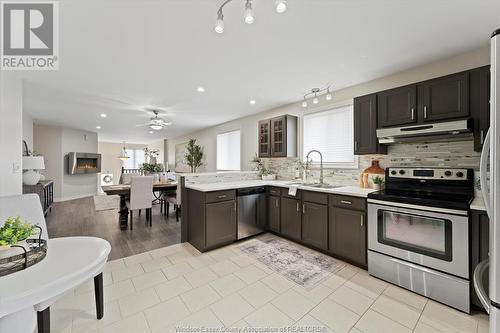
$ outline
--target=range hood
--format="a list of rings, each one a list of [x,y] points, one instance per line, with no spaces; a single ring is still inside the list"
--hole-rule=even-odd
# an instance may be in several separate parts
[[[464,140],[473,136],[473,126],[472,119],[463,120],[426,124],[398,127],[377,129],[377,137],[380,144],[386,144],[412,142],[431,142]]]

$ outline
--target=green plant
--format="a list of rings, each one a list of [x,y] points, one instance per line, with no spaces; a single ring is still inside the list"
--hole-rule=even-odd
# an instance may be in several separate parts
[[[194,173],[196,172],[197,168],[203,165],[204,152],[202,147],[200,145],[196,145],[196,139],[190,139],[187,146],[187,153],[185,154],[185,158],[186,162],[191,168],[191,172]]]
[[[255,155],[251,161],[251,162],[256,164],[256,170],[259,171],[259,176],[263,176],[274,174],[273,170],[269,167],[266,164],[256,153]]]
[[[152,173],[163,172],[163,165],[158,163],[143,163],[142,166],[143,171],[145,172]]]
[[[372,180],[374,184],[380,185],[384,184],[385,181],[383,177],[377,176],[373,177],[372,176]]]
[[[296,170],[301,171],[306,170],[308,166],[308,162],[305,162],[299,159],[296,162]]]
[[[32,224],[22,222],[19,216],[15,217],[8,217],[4,224],[0,229],[0,246],[12,245],[24,240],[34,234],[36,226]]]

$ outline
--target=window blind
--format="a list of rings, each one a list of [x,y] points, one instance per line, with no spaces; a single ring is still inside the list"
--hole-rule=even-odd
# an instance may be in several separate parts
[[[239,171],[241,159],[240,154],[240,129],[235,131],[227,132],[225,133],[217,134],[217,170],[234,170]]]

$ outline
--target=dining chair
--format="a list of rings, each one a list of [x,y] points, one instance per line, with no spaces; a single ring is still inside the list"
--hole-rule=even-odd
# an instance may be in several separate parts
[[[169,209],[170,203],[173,204],[175,212],[176,212],[176,219],[177,223],[179,221],[179,217],[181,210],[181,190],[180,181],[177,185],[177,188],[175,192],[171,191],[162,193],[162,202],[165,206],[163,211],[165,215],[169,216]]]
[[[152,201],[151,199],[153,187],[153,176],[136,176],[131,178],[130,200],[126,200],[126,204],[130,212],[130,230],[134,229],[133,228],[133,211],[135,210],[146,209],[146,221],[149,221],[149,225],[152,226]]]
[[[139,173],[122,173],[119,180],[119,184],[131,185],[131,179],[132,177],[136,177],[143,176]]]

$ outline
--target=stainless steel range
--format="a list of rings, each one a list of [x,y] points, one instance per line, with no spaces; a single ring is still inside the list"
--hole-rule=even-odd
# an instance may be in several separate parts
[[[469,231],[469,206],[474,196],[474,175],[472,169],[402,168],[387,168],[386,173],[386,190],[368,194],[368,269],[370,274],[466,312],[470,312]]]

